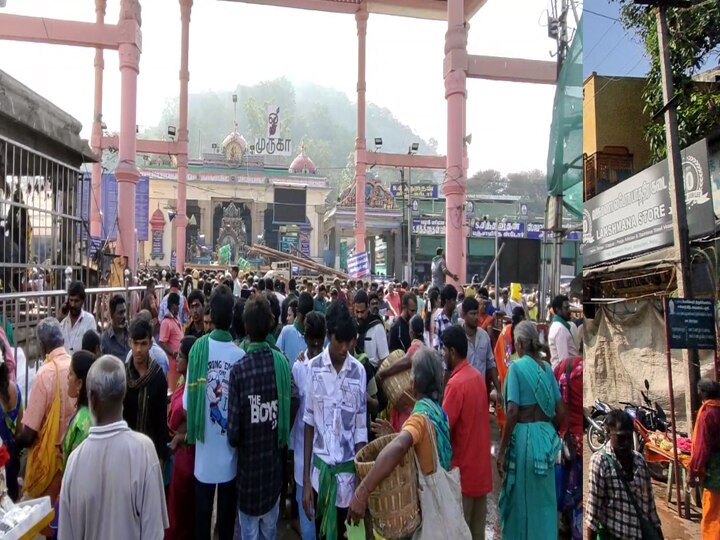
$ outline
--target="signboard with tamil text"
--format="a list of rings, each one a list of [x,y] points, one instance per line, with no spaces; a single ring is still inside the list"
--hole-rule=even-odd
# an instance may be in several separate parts
[[[715,308],[712,300],[705,300],[670,298],[666,300],[666,314],[670,347],[672,349],[687,349],[714,350],[716,346]]]
[[[439,186],[436,184],[412,184],[410,189],[412,198],[431,199],[435,199],[439,197]],[[391,184],[390,189],[393,196],[397,198],[405,198],[407,195],[407,184],[395,183],[397,184]]]
[[[503,238],[524,238],[525,234],[525,224],[521,222],[500,222],[479,220],[477,219],[473,221],[470,236],[477,238],[494,238],[496,235],[496,226],[497,228],[497,236]]]
[[[444,236],[446,231],[445,218],[413,218],[412,225],[412,235],[435,236]]]
[[[370,274],[369,260],[367,251],[356,255],[349,256],[347,260],[348,268],[348,274],[354,278],[361,278]]]
[[[673,244],[672,213],[668,174],[668,164],[665,160],[652,166],[585,202],[583,209],[583,256],[585,265],[592,265],[664,247]],[[708,168],[708,155],[706,139],[682,150],[682,169],[686,200],[688,225],[691,239],[714,233],[715,224],[712,200],[710,196],[710,176]]]
[[[290,156],[292,152],[292,143],[291,139],[283,137],[281,128],[282,124],[283,112],[279,106],[273,105],[267,105],[266,112],[266,129],[263,137],[257,138],[251,148],[252,153],[260,155],[267,155]]]

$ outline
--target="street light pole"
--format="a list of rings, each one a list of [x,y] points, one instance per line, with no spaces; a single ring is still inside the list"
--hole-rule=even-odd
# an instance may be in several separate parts
[[[666,16],[667,8],[674,3],[664,1],[656,4],[657,27],[660,56],[661,80],[663,96],[666,140],[673,227],[673,237],[676,257],[680,267],[676,279],[679,298],[692,298],[693,294],[691,280],[691,263],[689,249],[689,232],[686,209],[686,201],[682,171],[682,163],[680,151],[676,106],[674,102],[674,93],[669,43],[669,34]],[[692,426],[694,416],[700,406],[696,390],[700,375],[699,356],[697,350],[683,351],[683,357],[688,370],[688,387],[686,391],[686,402],[688,426]],[[689,3],[677,3],[677,7],[686,7]]]
[[[499,278],[499,258],[498,225],[498,219],[496,216],[495,220],[494,231],[494,250],[496,259],[495,264],[495,307],[499,310],[499,299],[500,295]]]
[[[412,242],[411,238],[412,232],[412,205],[411,182],[411,168],[408,168],[407,195],[407,212],[408,216],[407,229],[407,261],[406,280],[410,286],[412,283],[413,274],[412,267]]]

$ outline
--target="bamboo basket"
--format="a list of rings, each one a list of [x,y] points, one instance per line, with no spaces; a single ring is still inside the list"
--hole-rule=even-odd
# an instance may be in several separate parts
[[[388,399],[396,408],[401,409],[408,407],[413,407],[415,400],[411,392],[412,382],[411,370],[407,370],[383,380],[381,384],[383,390]],[[406,354],[401,350],[397,350],[392,352],[386,360],[382,364],[379,374],[402,359]]]
[[[418,493],[417,471],[414,454],[414,449],[411,447],[400,463],[387,478],[385,478],[369,496],[368,504],[375,531],[385,538],[398,538],[409,537],[421,525],[421,520]],[[361,449],[355,457],[356,472],[363,480],[368,474],[381,450],[395,438],[398,434],[391,434],[376,439]]]

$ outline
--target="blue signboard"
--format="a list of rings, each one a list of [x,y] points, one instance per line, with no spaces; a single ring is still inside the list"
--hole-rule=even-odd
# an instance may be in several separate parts
[[[497,229],[497,237],[508,238],[524,238],[525,232],[525,224],[521,222],[501,222],[478,220],[473,220],[470,236],[477,238],[495,238]]]
[[[544,238],[544,231],[545,225],[541,223],[527,223],[527,231],[526,238],[534,240],[540,240]],[[582,235],[581,231],[569,231],[565,237],[565,240],[570,241],[582,241]]]
[[[370,273],[369,266],[369,261],[367,251],[356,255],[349,256],[347,260],[348,268],[348,273],[354,278],[362,278]]]
[[[100,238],[94,238],[93,236],[88,244],[88,256],[92,259],[103,246],[103,240]]]
[[[102,198],[101,202],[102,224],[101,237],[106,240],[117,240],[117,233],[118,187],[115,175],[107,173],[102,175]],[[135,218],[138,241],[149,241],[149,177],[141,176],[136,184],[135,205]],[[91,176],[87,172],[83,177],[83,198],[81,206],[82,218],[89,223],[89,203],[91,195]],[[87,238],[87,232],[83,230],[83,238]]]
[[[716,346],[715,308],[713,300],[704,300],[669,298],[666,302],[666,316],[668,327],[670,349],[676,349],[715,350]]]

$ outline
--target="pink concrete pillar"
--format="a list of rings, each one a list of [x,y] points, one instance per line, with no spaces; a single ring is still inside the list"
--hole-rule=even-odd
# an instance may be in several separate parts
[[[181,14],[181,66],[180,70],[179,121],[178,141],[179,145],[177,160],[178,166],[177,189],[177,214],[175,219],[176,247],[176,271],[183,272],[186,256],[186,228],[187,224],[186,201],[186,192],[189,136],[188,131],[188,95],[189,71],[188,67],[189,59],[189,33],[191,9],[193,4],[193,0],[180,0]]]
[[[366,40],[368,14],[365,4],[363,2],[356,14],[358,42],[358,70],[357,93],[357,135],[355,144],[356,188],[355,253],[366,252],[365,244],[366,232],[365,209],[366,159]]]
[[[102,136],[102,104],[103,86],[104,52],[102,48],[96,48],[94,61],[95,77],[94,110],[91,140],[93,152],[98,156],[99,161],[92,165],[91,184],[89,196],[90,214],[90,235],[95,238],[105,236],[102,232],[102,219],[101,215],[102,197],[102,165],[100,161],[102,154],[101,140]],[[106,0],[96,0],[96,23],[103,24],[106,11]]]
[[[141,51],[132,39],[140,33],[141,17],[139,0],[121,0],[120,23],[127,30],[121,33],[119,48],[119,60],[121,75],[121,120],[119,142],[118,165],[116,171],[118,186],[118,241],[116,254],[127,257],[128,262],[127,266],[134,274],[137,267],[137,239],[135,217],[135,195],[139,172],[136,166],[136,131],[137,81]]]
[[[447,102],[447,166],[442,188],[446,199],[446,258],[449,269],[458,275],[460,283],[466,282],[466,250],[467,244],[464,207],[466,195],[465,129],[466,102],[467,36],[464,13],[464,0],[448,0],[448,30],[446,34],[445,51],[446,56],[445,88],[445,95]]]

